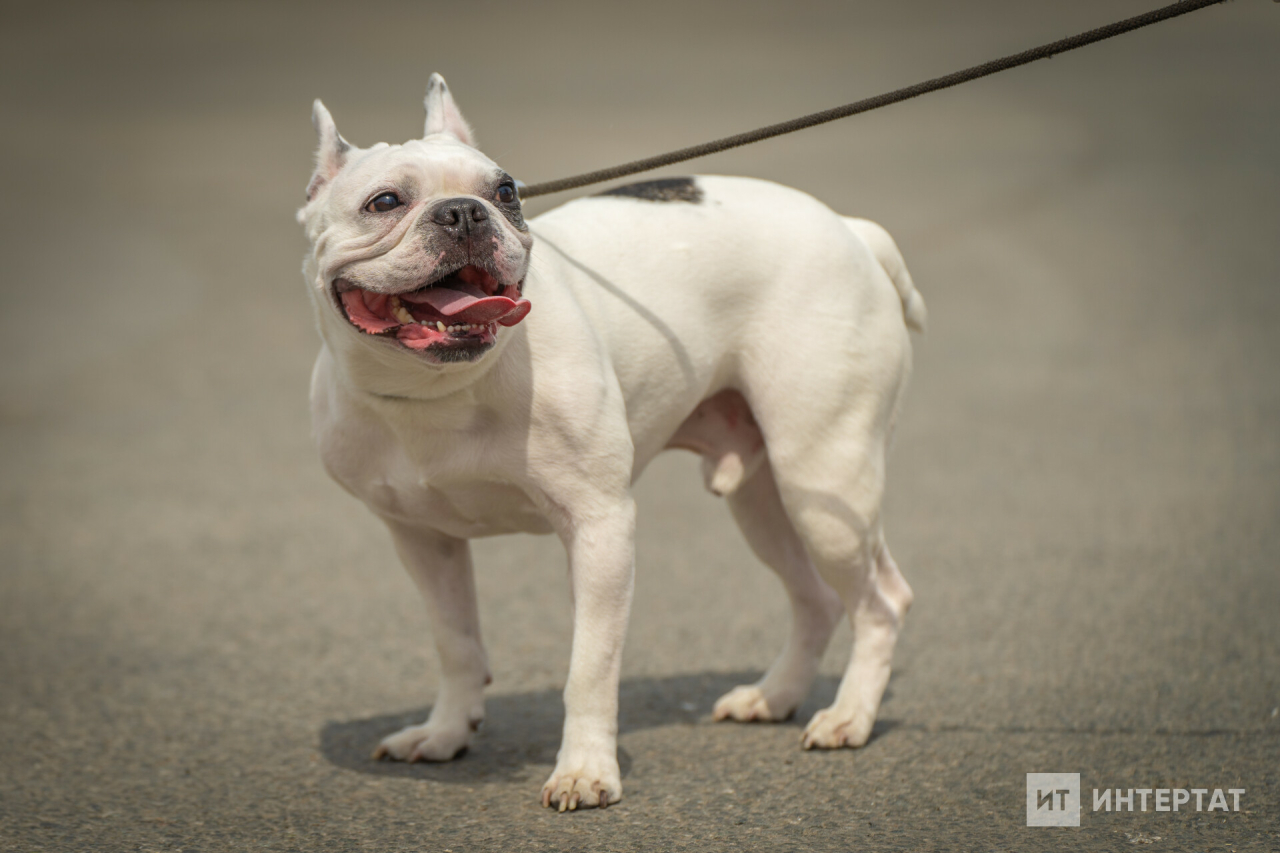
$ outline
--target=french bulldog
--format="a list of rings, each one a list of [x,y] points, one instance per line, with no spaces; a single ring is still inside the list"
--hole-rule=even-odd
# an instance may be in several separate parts
[[[805,697],[836,625],[846,615],[855,636],[852,656],[833,704],[815,715],[803,731],[803,748],[859,747],[868,740],[890,672],[891,654],[913,595],[886,547],[880,514],[888,446],[912,365],[908,327],[923,329],[926,309],[890,236],[872,222],[840,216],[805,193],[759,180],[713,176],[652,180],[575,200],[530,221],[523,217],[518,183],[479,149],[443,78],[431,76],[423,138],[358,149],[343,138],[320,100],[312,111],[319,139],[315,170],[298,217],[311,244],[303,269],[322,342],[310,389],[315,441],[328,474],[382,519],[428,610],[443,676],[428,720],[383,738],[374,757],[446,762],[465,750],[484,716],[483,688],[491,681],[479,623],[469,539],[513,533],[557,534],[568,553],[574,621],[562,743],[540,800],[560,810],[616,804],[622,794],[616,742],[619,672],[633,589],[635,517],[632,485],[659,451],[679,447],[701,454],[706,487],[725,498],[752,550],[782,579],[794,617],[783,651],[758,682],[736,687],[714,704],[715,720],[774,721],[789,717]]]

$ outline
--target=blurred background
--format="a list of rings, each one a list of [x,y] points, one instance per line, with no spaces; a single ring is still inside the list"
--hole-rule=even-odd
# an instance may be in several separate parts
[[[626,799],[609,811],[556,817],[535,801],[557,749],[570,623],[563,554],[556,540],[516,537],[476,545],[482,612],[494,675],[487,726],[463,760],[443,766],[377,764],[366,757],[383,733],[426,715],[437,675],[425,614],[376,519],[323,475],[309,437],[306,384],[318,343],[299,271],[305,243],[293,218],[312,168],[311,100],[321,96],[354,144],[419,136],[427,75],[443,72],[487,153],[529,184],[615,164],[859,99],[1146,11],[1155,2],[580,3],[5,3],[0,12],[0,258],[0,850],[428,849],[1119,849],[1158,837],[1164,849],[1280,849],[1280,287],[1280,6],[1240,0],[954,90],[668,170],[752,175],[800,187],[843,213],[876,219],[895,235],[931,312],[889,472],[887,538],[917,594],[873,741],[860,752],[801,753],[800,728],[832,695],[850,647],[847,629],[832,643],[820,685],[793,722],[769,727],[710,723],[713,699],[768,665],[786,633],[782,589],[742,544],[722,503],[702,492],[694,456],[661,456],[641,482],[637,597],[624,665],[621,751]],[[1089,813],[1090,787],[1246,787],[1241,813]],[[1024,827],[1025,773],[1081,772],[1087,813],[1072,833]],[[531,200],[533,214],[569,197]]]

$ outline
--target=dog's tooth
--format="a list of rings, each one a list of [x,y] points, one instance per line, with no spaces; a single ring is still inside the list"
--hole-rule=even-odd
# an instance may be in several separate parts
[[[436,325],[438,331],[442,333],[446,332],[446,328],[442,321],[437,321]]]
[[[411,324],[415,322],[410,314],[403,306],[398,296],[392,295],[389,301],[393,315],[404,324]]]

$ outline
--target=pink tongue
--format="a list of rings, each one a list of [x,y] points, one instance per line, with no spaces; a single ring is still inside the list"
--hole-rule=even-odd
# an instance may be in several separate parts
[[[487,296],[479,287],[459,282],[448,288],[437,286],[422,291],[401,295],[401,301],[416,304],[425,304],[444,317],[464,323],[487,324],[496,321],[506,326],[511,326],[521,321],[529,312],[532,304],[526,299],[513,300],[504,296]]]

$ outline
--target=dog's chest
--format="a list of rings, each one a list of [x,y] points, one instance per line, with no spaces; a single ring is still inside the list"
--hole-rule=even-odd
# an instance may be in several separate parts
[[[357,448],[347,447],[339,439],[321,442],[322,457],[330,474],[378,515],[412,525],[424,525],[461,539],[521,532],[532,533],[551,533],[550,525],[526,492],[514,484],[488,478],[490,473],[467,469],[465,457],[450,461],[430,457],[426,459],[395,442]]]
[[[412,524],[424,524],[456,538],[472,538],[522,532],[531,533],[551,533],[550,525],[523,491],[511,484],[477,479],[454,479],[434,482],[410,466],[366,481],[360,496],[377,514]]]
[[[525,489],[503,477],[507,458],[519,451],[501,433],[495,434],[473,419],[433,424],[433,428],[385,419],[323,388],[313,389],[313,411],[319,453],[328,473],[349,492],[364,501],[377,515],[411,525],[424,525],[461,539],[515,533],[549,533],[552,528]]]

